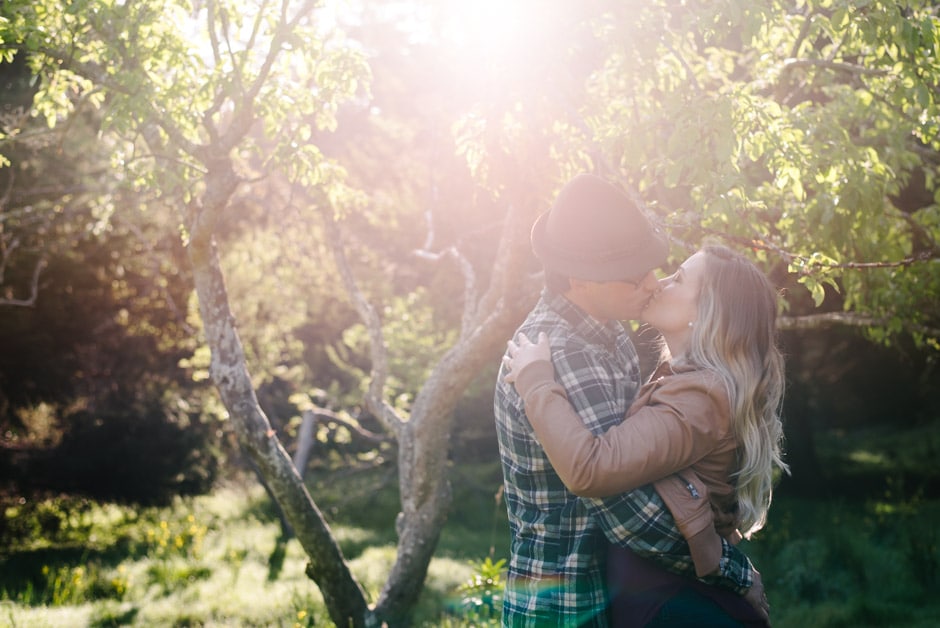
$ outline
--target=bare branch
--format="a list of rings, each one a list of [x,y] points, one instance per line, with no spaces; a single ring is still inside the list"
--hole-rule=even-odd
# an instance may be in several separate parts
[[[832,263],[811,262],[807,265],[813,268],[840,269],[853,269],[860,270],[882,268],[894,268],[910,266],[917,263],[940,259],[940,254],[936,251],[926,251],[916,255],[897,260],[869,262],[854,262]],[[799,259],[806,259],[804,256]]]
[[[389,440],[385,435],[377,434],[363,428],[354,422],[330,410],[315,405],[313,409],[304,410],[302,414],[302,421],[297,440],[297,447],[292,460],[296,469],[300,475],[304,478],[311,453],[316,441],[315,434],[317,425],[321,423],[338,425],[347,429],[353,437],[363,440],[373,446],[389,442]]]
[[[474,325],[477,314],[477,289],[476,274],[471,263],[459,250],[456,246],[451,246],[440,252],[433,252],[434,240],[433,209],[429,208],[425,213],[427,228],[427,234],[423,248],[413,251],[417,257],[431,261],[439,261],[446,256],[454,259],[460,269],[464,282],[464,300],[460,336],[461,340],[468,335]]]
[[[221,110],[226,98],[225,90],[219,90],[216,94],[212,104],[207,109],[204,113],[202,118],[209,137],[209,144],[217,142],[218,138],[218,132],[212,118],[217,112]],[[207,29],[214,61],[217,65],[221,65],[221,55],[219,47],[219,43],[215,25],[215,20],[216,4],[215,0],[209,0],[207,7]],[[236,80],[240,79],[239,68],[232,69]]]
[[[373,432],[362,427],[355,422],[345,417],[340,414],[325,408],[320,407],[316,407],[312,410],[308,410],[303,414],[311,413],[318,422],[334,424],[348,429],[354,436],[371,444],[376,445],[390,442],[386,435]]]
[[[782,69],[783,72],[788,72],[797,68],[816,67],[857,75],[876,76],[885,76],[889,74],[889,70],[877,68],[871,68],[855,64],[822,59],[791,59],[783,60]]]
[[[42,258],[36,264],[33,273],[30,288],[30,295],[27,299],[4,298],[0,298],[0,306],[31,307],[35,304],[39,291],[39,279],[42,272],[47,265],[46,259]]]
[[[9,167],[6,172],[8,172],[7,185],[0,199],[0,218],[2,218],[5,214],[4,210],[11,199],[15,178],[15,169]],[[0,225],[2,225],[2,220],[0,220]]]
[[[342,235],[331,210],[323,221],[326,229],[327,237],[343,283],[360,317],[368,332],[370,340],[370,355],[372,364],[369,389],[366,394],[365,400],[368,407],[393,435],[399,436],[403,428],[404,421],[395,408],[386,401],[384,391],[388,376],[388,356],[380,319],[375,309],[368,301],[360,289],[353,275],[344,252]]]
[[[869,327],[880,324],[883,322],[870,316],[864,316],[849,312],[828,312],[798,316],[783,316],[778,319],[778,328],[782,330],[801,330],[822,329],[834,326]]]
[[[3,283],[7,266],[14,251],[19,248],[19,239],[12,235],[7,235],[2,233],[2,222],[0,222],[0,286]]]
[[[940,248],[935,246],[904,258],[893,260],[869,261],[836,262],[828,263],[813,259],[809,256],[790,252],[774,244],[769,236],[755,233],[753,237],[737,236],[722,231],[704,228],[685,223],[674,223],[667,226],[671,228],[694,228],[704,234],[747,249],[767,251],[773,253],[786,263],[799,262],[803,269],[801,274],[809,274],[815,270],[866,270],[882,268],[894,268],[907,267],[915,264],[929,262],[940,259]]]
[[[520,247],[520,243],[528,243],[528,233],[533,218],[525,209],[526,201],[519,201],[508,205],[508,214],[503,224],[492,269],[488,290],[481,297],[476,311],[489,313],[488,321],[507,309],[506,299],[515,296],[524,302],[526,287],[533,284],[527,275],[524,261],[529,249]],[[485,321],[479,324],[483,328],[489,323]]]
[[[888,325],[887,319],[850,312],[826,312],[797,316],[783,316],[778,319],[778,328],[782,330],[812,330],[825,329],[837,326],[844,326],[862,328],[883,327]],[[940,338],[940,328],[917,324],[906,320],[901,326],[908,332],[921,334],[929,337]]]

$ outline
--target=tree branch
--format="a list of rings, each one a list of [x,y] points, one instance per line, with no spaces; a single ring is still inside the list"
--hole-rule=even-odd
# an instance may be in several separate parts
[[[472,328],[476,320],[477,312],[477,289],[476,274],[471,263],[459,250],[456,246],[451,246],[439,252],[432,252],[435,236],[433,221],[433,205],[425,213],[427,228],[427,235],[423,247],[414,251],[415,255],[422,259],[436,262],[445,257],[452,257],[461,271],[464,284],[464,300],[461,324],[460,339],[465,338]]]
[[[30,295],[27,299],[4,298],[0,298],[0,306],[31,307],[35,304],[39,291],[39,280],[41,273],[48,263],[42,257],[36,264],[33,271],[30,287]],[[2,279],[2,272],[0,272],[0,279]],[[3,260],[5,266],[6,259]]]
[[[799,53],[800,48],[810,32],[810,28],[812,24],[812,15],[808,14],[808,7],[804,7],[802,11],[804,18],[800,31],[795,39],[789,56],[792,58],[796,58]]]
[[[312,409],[305,411],[305,415],[309,412],[318,422],[331,423],[346,428],[356,437],[364,441],[373,445],[377,445],[390,442],[388,435],[373,432],[362,427],[355,422],[346,418],[340,414],[328,409],[320,407],[316,407]]]
[[[493,317],[511,306],[506,301],[514,297],[522,302],[522,307],[527,311],[538,295],[538,286],[528,290],[535,282],[528,279],[525,261],[529,253],[529,232],[536,213],[531,200],[524,198],[509,202],[507,216],[503,224],[492,269],[488,290],[481,296],[477,311],[491,313],[478,325],[485,328]],[[514,303],[511,307],[520,307]]]
[[[887,69],[871,68],[851,63],[820,59],[795,59],[791,58],[783,61],[782,66],[782,73],[789,72],[797,68],[816,67],[857,75],[874,76],[886,76],[890,73]]]
[[[353,304],[368,332],[370,340],[370,355],[372,363],[369,388],[365,397],[366,404],[369,409],[396,438],[400,436],[405,422],[395,408],[385,400],[385,387],[388,377],[388,356],[380,319],[375,309],[368,301],[356,282],[344,252],[342,234],[330,209],[328,214],[324,220],[327,238],[332,251],[337,267],[346,290]]]
[[[895,260],[838,262],[827,263],[815,260],[808,256],[790,252],[772,243],[770,238],[757,233],[751,238],[731,235],[725,232],[684,223],[674,223],[666,226],[670,228],[695,229],[706,235],[711,236],[747,249],[768,251],[773,253],[787,263],[799,262],[803,266],[802,274],[808,274],[814,270],[836,269],[849,270],[865,270],[883,268],[893,268],[906,267],[916,264],[940,260],[940,248],[933,247],[904,258]]]
[[[257,75],[245,91],[242,98],[237,102],[229,129],[222,136],[220,140],[222,150],[228,152],[246,135],[254,121],[254,110],[256,101],[264,85],[267,84],[275,61],[282,51],[283,46],[301,19],[313,11],[318,4],[318,0],[306,0],[298,10],[292,16],[288,17],[288,11],[292,0],[282,0],[280,16],[277,29],[273,33],[270,44]]]
[[[680,52],[667,42],[663,41],[662,44],[670,54],[676,58],[685,71],[689,82],[693,90],[697,94],[702,93],[702,89],[696,77],[692,68]]]
[[[826,329],[835,326],[844,326],[861,328],[876,327],[886,327],[888,323],[887,319],[850,312],[826,312],[797,316],[783,316],[778,319],[778,329],[783,330],[811,330]],[[905,321],[902,325],[904,329],[910,332],[922,334],[929,337],[940,338],[940,328],[937,328]]]

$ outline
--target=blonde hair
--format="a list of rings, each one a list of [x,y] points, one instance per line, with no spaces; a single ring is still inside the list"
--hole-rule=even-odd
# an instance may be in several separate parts
[[[697,319],[693,327],[686,359],[691,364],[716,372],[724,382],[729,394],[733,429],[738,445],[738,468],[735,474],[738,526],[747,538],[764,526],[771,501],[775,469],[790,472],[782,456],[783,427],[780,415],[785,384],[784,361],[776,342],[777,292],[764,274],[749,260],[723,246],[709,245],[702,248],[706,258],[697,307]]]

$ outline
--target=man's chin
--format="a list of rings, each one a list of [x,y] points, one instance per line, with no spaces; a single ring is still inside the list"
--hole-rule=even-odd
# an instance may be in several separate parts
[[[651,310],[650,309],[650,303],[646,304],[639,313],[636,319],[639,322],[647,324],[651,324],[650,319]]]
[[[622,320],[637,321],[642,321],[643,311],[644,308],[640,307],[641,308],[636,308],[630,311]]]

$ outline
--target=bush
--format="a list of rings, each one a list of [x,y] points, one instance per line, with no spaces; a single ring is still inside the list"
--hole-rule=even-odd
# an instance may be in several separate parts
[[[173,496],[200,494],[208,491],[216,480],[219,464],[208,444],[207,427],[198,425],[183,426],[167,415],[155,403],[127,413],[78,411],[66,417],[63,422],[67,426],[58,444],[50,448],[35,447],[27,454],[20,453],[20,461],[14,468],[14,480],[21,494],[61,493],[92,498],[97,500],[152,504],[168,504]]]

